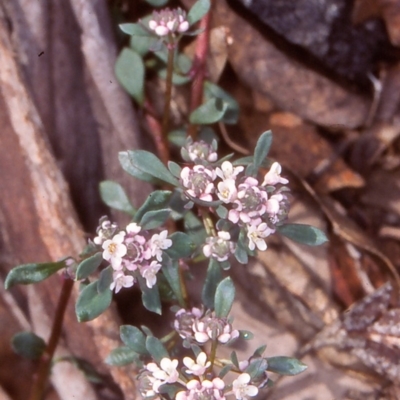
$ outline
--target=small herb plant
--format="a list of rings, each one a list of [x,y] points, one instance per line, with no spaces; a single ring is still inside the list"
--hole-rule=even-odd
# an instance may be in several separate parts
[[[5,285],[7,289],[15,285],[36,283],[59,271],[64,275],[64,283],[61,292],[59,311],[55,318],[62,322],[63,311],[74,283],[79,281],[81,289],[76,304],[76,316],[82,322],[96,318],[110,306],[113,294],[135,285],[141,289],[143,306],[154,313],[162,314],[161,298],[173,304],[174,321],[169,334],[159,339],[146,327],[120,326],[120,334],[123,344],[109,355],[106,362],[114,366],[136,363],[140,392],[145,399],[246,399],[254,396],[271,383],[267,371],[288,375],[295,375],[305,370],[306,366],[298,360],[284,356],[270,358],[263,355],[266,345],[257,349],[245,359],[240,360],[234,350],[229,359],[221,358],[219,349],[236,341],[252,339],[252,333],[235,329],[231,309],[235,296],[235,286],[229,275],[230,268],[243,268],[258,251],[266,251],[268,236],[279,233],[299,242],[313,246],[326,242],[325,234],[311,226],[286,223],[290,207],[288,181],[282,174],[281,165],[267,158],[272,141],[272,134],[269,130],[260,136],[252,156],[238,158],[233,154],[218,158],[218,137],[210,127],[216,123],[235,124],[238,117],[238,104],[221,88],[210,82],[200,81],[206,102],[200,104],[192,103],[187,125],[170,133],[170,103],[173,84],[187,84],[196,79],[196,68],[188,57],[179,52],[179,41],[183,35],[201,35],[209,28],[206,23],[198,31],[193,28],[198,21],[206,21],[210,8],[209,0],[198,0],[187,14],[181,9],[163,9],[138,22],[121,25],[121,30],[131,36],[131,46],[122,51],[116,63],[116,74],[122,85],[141,106],[145,104],[145,84],[146,66],[154,69],[166,82],[165,105],[160,124],[160,140],[165,143],[167,137],[181,148],[182,162],[160,160],[155,154],[142,150],[130,150],[119,153],[119,160],[123,169],[135,178],[150,182],[162,188],[151,193],[141,207],[135,209],[120,185],[110,181],[101,183],[101,195],[106,204],[131,216],[131,222],[125,226],[119,226],[107,217],[101,217],[95,236],[77,259],[71,257],[55,262],[19,265],[8,273]],[[41,398],[58,337],[53,335],[48,345],[34,333],[24,332],[16,335],[13,340],[14,349],[24,356],[43,359],[37,380],[31,396],[32,400]],[[202,285],[201,304],[196,304],[187,291],[186,284],[192,264],[208,265],[206,277]],[[168,146],[164,146],[164,155],[168,153]],[[176,226],[185,226],[184,232]]]

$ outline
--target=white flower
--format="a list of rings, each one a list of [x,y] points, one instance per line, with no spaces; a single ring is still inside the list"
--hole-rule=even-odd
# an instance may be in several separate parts
[[[115,288],[115,293],[118,293],[122,287],[128,288],[133,286],[135,281],[132,275],[125,275],[123,272],[117,271],[113,273],[113,281],[110,286],[110,290],[114,290]]]
[[[186,372],[189,374],[192,374],[198,376],[202,376],[205,372],[207,368],[211,365],[211,361],[207,361],[207,357],[206,353],[202,352],[197,356],[196,361],[195,361],[189,357],[184,357],[183,361],[184,365],[188,368]]]
[[[178,400],[186,400],[203,399],[226,400],[223,391],[225,385],[222,379],[218,378],[214,378],[212,381],[204,380],[200,383],[199,381],[194,379],[190,381],[186,384],[187,391],[182,391],[177,393],[175,399]]]
[[[136,234],[140,232],[141,231],[141,227],[137,224],[135,223],[131,223],[126,226],[126,232],[129,234]]]
[[[231,325],[226,318],[220,318],[209,316],[204,318],[200,321],[194,321],[192,328],[194,333],[194,337],[197,342],[202,344],[212,339],[216,340],[221,343],[224,344],[230,341],[239,337],[239,330],[233,330]]]
[[[221,166],[221,168],[216,168],[216,172],[217,176],[224,180],[228,179],[232,179],[235,180],[238,174],[244,170],[244,166],[233,167],[232,163],[228,161],[224,161]]]
[[[149,21],[148,25],[151,30],[155,32],[159,36],[165,36],[171,33],[177,32],[182,33],[189,29],[189,23],[186,19],[186,14],[183,10],[179,8],[172,10],[167,8],[158,12],[153,12],[153,19]]]
[[[232,386],[232,390],[237,400],[238,399],[247,399],[248,397],[252,397],[257,395],[258,393],[258,389],[257,387],[253,385],[249,385],[249,383],[251,379],[250,375],[247,373],[242,373],[238,378],[233,381]]]
[[[177,359],[172,360],[166,357],[161,360],[159,368],[156,363],[150,363],[146,365],[146,369],[152,373],[153,377],[162,382],[162,384],[167,383],[174,383],[178,381],[179,377],[179,372],[177,371],[178,361]]]
[[[152,288],[155,284],[157,280],[156,274],[161,268],[161,264],[160,264],[156,261],[152,261],[150,265],[146,265],[141,267],[141,273],[142,277],[146,279],[146,284],[148,288]]]
[[[149,245],[151,251],[151,255],[156,257],[158,261],[162,261],[162,250],[168,249],[168,248],[172,246],[172,240],[167,238],[168,232],[166,229],[159,234],[154,234],[150,240]]]
[[[279,183],[283,184],[287,184],[289,181],[286,179],[281,177],[280,174],[282,170],[281,166],[278,162],[274,162],[269,170],[264,177],[264,182],[263,180],[262,186],[271,185],[275,185]]]
[[[182,184],[186,189],[186,193],[191,197],[198,198],[204,201],[212,201],[213,199],[212,194],[215,190],[213,182],[216,178],[215,171],[211,169],[205,167],[201,165],[196,165],[192,168],[186,167],[182,169],[180,176]]]
[[[110,261],[113,269],[117,270],[121,270],[122,257],[126,255],[127,251],[127,247],[123,244],[125,235],[125,232],[121,232],[116,235],[110,240],[106,240],[102,245],[103,250],[103,257],[106,261]]]
[[[274,232],[274,230],[268,227],[266,223],[263,222],[259,224],[247,225],[247,236],[249,240],[249,249],[254,250],[257,246],[257,249],[263,251],[267,249],[267,245],[264,239]]]
[[[221,262],[226,261],[230,255],[234,253],[235,249],[235,244],[230,241],[230,236],[229,232],[223,231],[218,232],[218,237],[210,237],[206,238],[206,243],[203,248],[203,252],[206,257],[212,257],[216,259]]]
[[[217,188],[218,188],[217,195],[220,200],[227,204],[227,203],[231,203],[235,201],[237,197],[237,191],[236,184],[235,180],[231,178],[228,178],[218,183]]]
[[[197,141],[186,144],[186,148],[187,152],[187,156],[182,157],[187,161],[191,161],[195,163],[200,160],[204,161],[213,162],[217,160],[218,156],[214,149],[212,145],[209,144],[202,140]]]

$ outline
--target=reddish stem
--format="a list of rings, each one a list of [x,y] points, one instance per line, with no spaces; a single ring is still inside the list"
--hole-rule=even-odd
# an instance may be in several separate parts
[[[51,366],[51,363],[61,335],[64,316],[74,283],[72,279],[64,276],[60,295],[55,314],[50,337],[46,348],[41,358],[37,374],[32,389],[29,400],[42,400]]]
[[[211,10],[201,19],[199,28],[204,29],[202,33],[200,33],[197,39],[195,53],[191,75],[193,75],[192,88],[191,92],[190,113],[201,105],[203,97],[203,85],[206,75],[206,63],[209,46],[210,30]],[[188,134],[194,141],[197,133],[197,129],[196,125],[190,124],[188,128]]]
[[[162,127],[159,121],[155,116],[155,111],[153,105],[147,97],[144,104],[145,112],[145,117],[151,134],[157,150],[157,153],[161,160],[166,166],[170,158],[168,143],[167,137],[163,135]]]

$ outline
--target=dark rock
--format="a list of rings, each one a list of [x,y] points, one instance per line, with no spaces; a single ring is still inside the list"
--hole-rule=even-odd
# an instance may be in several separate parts
[[[319,60],[323,65],[339,76],[352,81],[361,83],[366,81],[368,72],[373,71],[375,63],[381,58],[385,49],[389,49],[390,45],[383,21],[376,19],[372,19],[356,26],[352,22],[352,1],[342,0],[232,0],[232,4],[241,3],[254,14],[266,25],[289,42],[306,50]]]

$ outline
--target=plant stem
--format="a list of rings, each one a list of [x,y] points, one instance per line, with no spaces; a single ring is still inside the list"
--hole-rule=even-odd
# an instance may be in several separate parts
[[[169,126],[170,112],[170,108],[172,89],[172,81],[174,65],[174,61],[175,45],[173,37],[170,34],[169,41],[167,46],[168,50],[167,72],[166,81],[166,88],[164,110],[163,114],[162,129],[162,137],[165,138],[167,137]]]
[[[201,105],[203,96],[203,85],[206,74],[206,63],[209,46],[210,30],[211,10],[200,21],[199,29],[203,29],[203,32],[199,34],[196,43],[195,56],[193,61],[193,65],[191,73],[194,76],[192,84],[191,94],[190,113]],[[197,125],[190,124],[188,128],[188,135],[195,141],[197,134]]]
[[[217,346],[218,342],[217,339],[214,339],[212,342],[210,354],[209,360],[211,363],[209,370],[212,371],[214,365],[216,354]]]
[[[56,310],[51,332],[47,346],[41,358],[35,382],[34,381],[29,400],[40,400],[42,399],[47,382],[52,360],[60,337],[61,336],[63,321],[66,309],[72,290],[74,283],[72,279],[64,276],[61,291]]]

